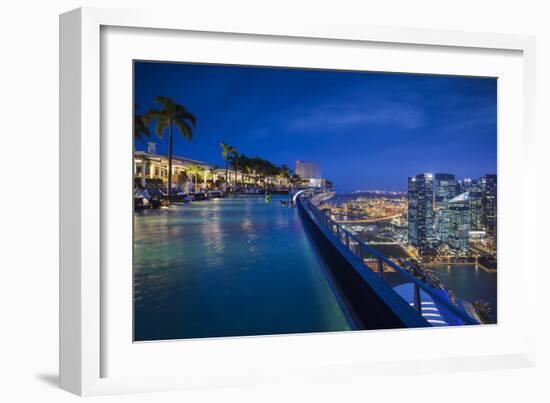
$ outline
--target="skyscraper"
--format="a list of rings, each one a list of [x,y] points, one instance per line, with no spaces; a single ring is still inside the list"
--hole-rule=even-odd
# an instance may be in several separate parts
[[[434,192],[434,229],[436,238],[445,243],[448,243],[449,225],[450,225],[447,202],[456,196],[457,188],[457,182],[452,174],[439,173],[435,175]]]
[[[448,201],[449,220],[450,222],[448,240],[448,245],[457,252],[467,252],[469,245],[470,219],[470,196],[469,192],[465,192]]]
[[[480,190],[470,190],[469,193],[470,222],[470,231],[483,231],[485,227],[483,221],[483,192]]]
[[[436,209],[434,213],[434,225],[435,235],[438,240],[444,243],[448,243],[449,238],[450,226],[450,217],[448,205],[448,202],[445,202]]]
[[[453,174],[437,173],[439,174],[435,174],[434,191],[434,199],[436,208],[442,205],[447,201],[455,197],[457,189],[457,183]]]
[[[417,175],[408,179],[408,208],[409,242],[413,245],[418,248],[421,253],[429,246],[428,240],[434,237],[433,226],[433,218],[434,214],[433,205],[433,175],[429,173]]]
[[[407,211],[408,217],[408,242],[413,245],[417,245],[418,242],[417,239],[418,232],[417,227],[417,207],[418,203],[417,190],[417,186],[416,177],[408,177],[408,193],[407,191],[408,207]]]
[[[464,179],[458,182],[458,186],[459,190],[458,193],[463,193],[471,191],[481,191],[483,186],[483,184],[481,180],[469,178],[464,178]]]
[[[497,236],[497,175],[491,175],[487,174],[489,175],[485,175],[485,193],[483,202],[484,212],[484,218],[487,235],[494,240],[496,246]]]

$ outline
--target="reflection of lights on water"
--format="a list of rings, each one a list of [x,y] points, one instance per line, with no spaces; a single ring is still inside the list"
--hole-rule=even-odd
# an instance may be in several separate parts
[[[267,206],[262,198],[234,198],[213,200],[144,213],[135,217],[136,272],[135,283],[136,308],[141,316],[151,322],[152,326],[141,326],[145,333],[172,327],[169,331],[183,337],[190,337],[180,316],[183,300],[186,312],[185,322],[197,324],[215,335],[226,317],[231,317],[232,325],[246,335],[251,324],[247,318],[248,312],[275,317],[288,306],[290,315],[295,315],[298,320],[289,320],[285,333],[298,330],[305,326],[318,331],[347,329],[345,319],[301,226],[296,210],[280,208],[275,198]],[[228,292],[257,279],[258,290],[238,294]],[[308,287],[290,286],[286,289],[275,286],[288,283],[288,277]],[[170,323],[163,322],[164,315],[158,315],[154,310],[161,307],[167,312]],[[205,309],[212,309],[212,315],[204,315]],[[284,255],[284,265],[276,258]],[[267,323],[278,330],[278,324]],[[231,302],[224,305],[224,298]],[[153,326],[159,322],[163,326]]]
[[[246,218],[244,218],[242,223],[241,226],[242,229],[247,230],[251,230],[253,227],[253,223],[250,219]]]

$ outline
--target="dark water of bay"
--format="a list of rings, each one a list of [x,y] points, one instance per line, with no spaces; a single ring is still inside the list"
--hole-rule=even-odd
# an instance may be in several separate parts
[[[470,265],[442,265],[429,268],[447,287],[455,293],[458,298],[470,302],[475,300],[479,300],[490,303],[493,311],[492,317],[495,324],[497,319],[497,271],[488,271],[480,266]]]

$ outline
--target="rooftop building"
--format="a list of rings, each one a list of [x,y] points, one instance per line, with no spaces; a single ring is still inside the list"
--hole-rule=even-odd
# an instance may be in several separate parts
[[[321,173],[319,165],[317,163],[302,161],[296,161],[296,174],[300,176],[303,179],[321,179]]]
[[[295,173],[301,178],[301,187],[325,188],[327,184],[326,180],[322,178],[320,167],[317,163],[311,162],[301,161],[297,161],[296,164]]]

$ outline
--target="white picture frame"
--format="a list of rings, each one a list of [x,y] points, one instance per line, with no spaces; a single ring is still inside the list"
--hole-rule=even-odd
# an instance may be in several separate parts
[[[511,120],[499,120],[499,127],[514,128],[518,131],[499,138],[499,180],[521,182],[524,189],[533,188],[536,180],[533,154],[534,140],[535,41],[529,36],[357,26],[325,22],[305,21],[299,25],[290,21],[189,19],[184,24],[178,16],[165,11],[82,8],[60,15],[60,381],[62,388],[80,395],[90,395],[263,383],[310,379],[328,379],[336,377],[447,371],[533,366],[535,358],[535,299],[535,282],[522,281],[516,290],[520,310],[525,311],[521,321],[510,321],[480,330],[448,328],[433,336],[419,329],[414,331],[356,332],[346,334],[257,337],[157,343],[148,347],[152,353],[137,351],[130,345],[116,344],[129,329],[116,329],[114,325],[127,311],[127,304],[114,307],[108,297],[113,287],[131,287],[123,278],[112,278],[105,271],[109,259],[104,227],[109,227],[105,214],[109,209],[109,185],[105,179],[106,169],[127,170],[124,161],[113,167],[107,147],[119,147],[101,134],[111,131],[103,98],[112,85],[101,76],[110,68],[104,57],[114,57],[107,49],[104,33],[115,32],[109,46],[121,46],[116,32],[124,35],[163,33],[170,36],[160,40],[179,41],[178,33],[192,32],[195,38],[215,33],[217,39],[234,36],[273,43],[293,41],[307,47],[314,41],[335,51],[347,45],[395,46],[398,53],[412,47],[434,65],[432,69],[422,68],[423,72],[453,74],[453,69],[438,68],[431,50],[447,53],[449,58],[461,56],[456,51],[470,52],[475,58],[510,53],[508,80],[512,93],[521,98],[512,105],[499,98],[511,113]],[[499,247],[506,244],[500,212],[516,204],[520,206],[514,219],[506,219],[504,228],[521,234],[514,251],[499,252],[499,272],[502,261],[520,267],[522,279],[537,276],[534,254],[527,253],[527,233],[533,234],[536,217],[534,200],[517,194],[515,200],[499,204]],[[363,343],[391,343],[405,337],[411,344],[433,337],[449,341],[500,338],[507,341],[484,354],[482,349],[458,348],[446,354],[437,349],[431,354],[423,352],[410,355],[398,349],[395,354],[371,359],[348,354]],[[142,362],[146,368],[154,359],[163,361],[168,369],[155,375],[127,365],[111,370],[106,362]],[[341,361],[336,353],[321,357],[315,354],[325,348],[331,351],[344,341],[348,348],[340,354],[349,356]],[[511,278],[499,275],[499,289],[512,289]],[[130,46],[127,55],[121,47],[117,57],[140,58],[145,54],[132,55]],[[492,74],[481,62],[471,74]],[[515,171],[501,165],[500,154],[511,156],[504,161],[514,165]],[[221,358],[215,370],[211,369],[212,351]],[[167,53],[148,56],[153,59],[173,57]],[[122,59],[113,69],[127,67]],[[500,193],[511,195],[505,183]],[[119,220],[117,214],[109,214],[109,220]],[[126,227],[129,220],[116,221]],[[513,114],[512,106],[522,108]],[[178,358],[169,363],[167,356]],[[285,355],[289,351],[303,354]],[[121,88],[128,88],[126,81]]]

